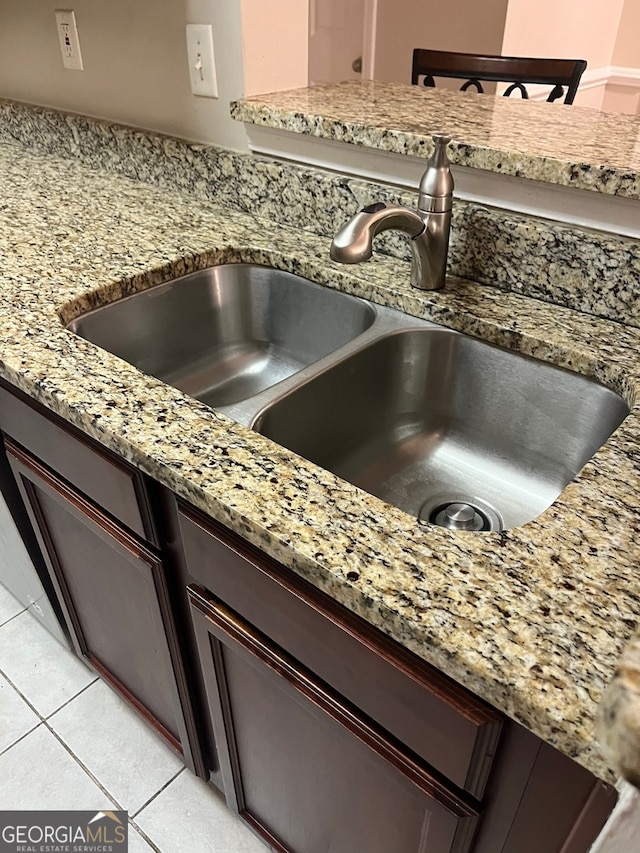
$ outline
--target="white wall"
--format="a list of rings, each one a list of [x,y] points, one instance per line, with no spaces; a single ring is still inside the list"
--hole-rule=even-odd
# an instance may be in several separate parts
[[[587,59],[588,66],[575,101],[577,105],[626,112],[640,111],[640,71],[637,79],[607,86],[606,79],[611,67],[640,68],[640,46],[637,35],[640,30],[640,0],[539,0],[535,4],[528,0],[490,0],[484,3],[475,3],[470,0],[452,0],[444,5],[433,0],[379,0],[374,79],[406,83],[410,74],[411,53],[414,47],[511,55],[576,58]],[[457,89],[458,83],[450,82]]]
[[[301,86],[306,84],[308,5],[304,0],[171,0],[76,0],[62,4],[49,0],[0,0],[0,96],[84,114],[246,151],[246,135],[243,126],[229,119],[228,101],[247,95]],[[589,60],[587,72],[600,66],[620,65],[640,67],[636,36],[640,22],[640,0],[538,0],[487,0],[482,4],[453,0],[444,5],[433,0],[403,0],[399,10],[397,0],[378,0],[375,79],[409,81],[412,48],[421,47],[517,54],[579,56]],[[215,100],[192,96],[189,87],[184,30],[187,23],[212,23],[220,98]],[[62,68],[53,12],[58,5],[71,6],[76,12],[85,68],[82,73]],[[635,112],[640,101],[639,90],[610,86],[604,104],[607,109]],[[603,89],[581,91],[575,103],[599,107],[603,101]]]
[[[47,0],[0,0],[0,96],[89,115],[175,135],[197,141],[208,142],[238,149],[247,148],[243,126],[229,119],[229,101],[243,95],[240,0],[73,0],[69,4]],[[212,23],[219,92],[219,100],[192,96],[190,92],[184,27],[188,23]],[[85,71],[80,72],[63,69],[55,25],[54,10],[59,7],[75,9]]]
[[[283,33],[284,5],[277,19],[265,17],[263,0],[76,0],[62,4],[41,0],[0,0],[0,96],[76,112],[237,149],[247,148],[243,126],[228,117],[228,101],[243,95],[241,2],[244,19],[248,90],[254,93],[301,85],[307,70],[304,0],[276,0],[280,4],[292,3]],[[377,79],[408,81],[412,47],[538,55],[560,55],[586,58],[591,66],[609,65],[615,44],[615,63],[638,66],[635,52],[640,16],[640,0],[626,0],[619,35],[617,34],[624,0],[606,0],[606,15],[599,0],[510,0],[507,16],[507,0],[489,0],[483,4],[455,0],[443,5],[431,0],[405,0],[401,17],[395,0],[380,0],[378,14]],[[186,23],[212,23],[220,98],[215,100],[192,97],[189,87],[184,30]],[[640,836],[640,795],[626,785],[618,807],[591,853],[630,853]],[[62,69],[53,12],[61,4],[76,11],[85,71],[77,72]],[[276,67],[269,67],[275,49],[283,61]],[[269,22],[276,31],[268,49]],[[409,3],[415,2],[413,13],[404,14]]]

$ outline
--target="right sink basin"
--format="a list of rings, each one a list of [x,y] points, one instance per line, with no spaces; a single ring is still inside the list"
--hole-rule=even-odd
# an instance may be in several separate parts
[[[546,510],[630,411],[619,395],[588,378],[447,329],[407,329],[387,335],[343,359],[264,407],[252,424],[257,431],[329,471],[417,517],[455,529],[490,530],[510,528],[527,522]]]

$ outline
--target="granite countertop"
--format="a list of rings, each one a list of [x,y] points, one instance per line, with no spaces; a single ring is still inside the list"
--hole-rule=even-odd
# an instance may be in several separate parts
[[[636,199],[640,198],[640,116],[609,114],[589,108],[482,95],[391,83],[353,81],[255,96],[231,104],[233,117],[241,121],[379,150],[428,158],[432,150],[431,134],[444,131],[453,138],[447,150],[452,164]]]
[[[442,292],[422,293],[409,288],[406,262],[381,255],[353,269],[331,263],[325,239],[174,192],[1,142],[0,147],[0,276],[1,332],[0,375],[269,553],[380,629],[603,778],[614,777],[593,736],[599,699],[640,614],[640,585],[638,580],[640,425],[636,403],[640,390],[640,330],[452,277]],[[634,411],[545,514],[516,530],[480,535],[418,525],[415,519],[320,469],[66,331],[62,324],[91,307],[213,263],[243,261],[273,265],[593,376],[621,392]]]

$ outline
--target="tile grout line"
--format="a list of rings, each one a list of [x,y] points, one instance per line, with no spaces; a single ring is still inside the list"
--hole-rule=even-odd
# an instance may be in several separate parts
[[[1,750],[0,751],[0,757],[4,755],[15,746],[31,734],[45,722],[41,718],[38,723],[34,727],[30,729],[19,737],[8,746]]]
[[[43,718],[44,720],[48,720],[78,698],[98,681],[101,679],[94,673],[95,676],[93,680],[86,685],[56,709]]]
[[[108,798],[113,804],[117,806],[118,810],[125,810],[116,798],[104,786],[100,781],[84,764],[74,753],[70,747],[52,727],[47,720],[43,720],[43,724],[47,729],[55,738],[70,756],[91,779]]]
[[[132,831],[141,836],[144,840],[151,848],[154,853],[162,853],[162,850],[130,817],[129,819],[129,826]]]
[[[152,848],[155,853],[162,853],[161,849],[147,834],[139,825],[135,820],[147,806],[148,806],[183,773],[187,770],[183,766],[179,771],[158,790],[154,793],[152,797],[139,808],[135,813],[129,817],[129,823],[143,838]]]
[[[23,609],[13,615],[9,617],[4,621],[0,623],[0,629],[24,613],[29,609],[25,607]]]
[[[71,748],[55,730],[49,720],[74,701],[100,680],[97,675],[87,684],[53,710],[44,715],[38,710],[2,668],[0,663],[0,675],[7,683],[20,697],[37,718],[37,723],[0,752],[0,757],[42,726],[51,734],[71,758],[118,810],[125,810],[119,802],[79,758],[75,754]],[[165,783],[133,814],[128,816],[129,832],[134,832],[141,837],[154,853],[162,853],[160,846],[151,838],[147,834],[135,820],[158,796],[182,774],[186,771],[186,767],[182,767]],[[0,629],[29,610],[25,607],[0,624]]]
[[[184,772],[186,771],[186,767],[181,767],[173,777],[172,777],[143,804],[131,817],[133,818],[138,817],[143,810],[148,806],[171,784]]]
[[[0,666],[0,675],[18,694],[22,699],[28,706],[38,717],[41,723],[45,720],[45,717],[41,714],[38,711],[22,692],[6,673]]]
[[[163,853],[157,845],[142,829],[133,819],[137,816],[167,788],[179,776],[186,771],[186,767],[182,767],[165,783],[133,814],[128,814],[128,809],[124,808],[116,798],[85,765],[75,754],[71,748],[55,730],[51,726],[46,719],[41,722],[63,747],[72,758],[110,800],[116,805],[119,810],[127,811],[129,824],[134,827],[134,831],[138,832],[151,847],[154,853]]]
[[[99,680],[97,674],[95,678],[62,704],[45,716],[39,712],[35,706],[31,702],[0,666],[0,674],[13,688],[36,715],[43,722],[50,718],[64,708]]]
[[[37,711],[1,668],[0,674],[7,682],[20,696],[27,705],[38,717],[38,723],[18,738],[11,744],[0,752],[0,756],[4,754],[35,731],[39,726],[44,726],[55,738],[79,767],[87,774],[96,785],[119,810],[125,810],[116,798],[84,764],[75,754],[71,748],[55,730],[48,721],[60,711],[91,687],[98,679],[97,677],[72,697],[45,717]],[[185,771],[186,767],[182,767],[164,784],[132,815],[128,815],[128,822],[133,831],[140,835],[155,853],[162,853],[161,849],[144,831],[134,820],[148,805]]]

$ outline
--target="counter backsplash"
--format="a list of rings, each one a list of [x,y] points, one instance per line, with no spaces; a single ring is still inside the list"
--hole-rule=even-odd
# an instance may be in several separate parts
[[[0,140],[18,140],[23,146],[56,156],[76,159],[90,167],[111,171],[141,181],[181,191],[326,237],[329,241],[341,225],[366,203],[378,200],[415,206],[417,194],[354,178],[185,141],[77,115],[63,113],[14,102],[0,101]],[[457,200],[454,207],[448,272],[487,285],[515,292],[640,328],[640,241]],[[408,241],[400,235],[386,233],[376,240],[377,251],[409,259]]]

